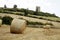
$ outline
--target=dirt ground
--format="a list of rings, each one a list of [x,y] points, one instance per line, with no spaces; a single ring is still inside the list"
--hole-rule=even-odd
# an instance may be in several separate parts
[[[10,33],[10,26],[8,25],[2,25],[0,28],[0,40],[60,40],[60,29],[49,29],[37,28],[26,27],[26,28],[23,34],[14,34]]]

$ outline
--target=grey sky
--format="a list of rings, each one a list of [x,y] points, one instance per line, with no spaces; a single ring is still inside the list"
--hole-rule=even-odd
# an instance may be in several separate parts
[[[5,3],[7,6],[8,7],[13,7],[14,4],[17,4],[18,8],[29,8],[31,10],[35,10],[36,5],[37,6],[40,6],[41,7],[41,11],[45,12],[54,13],[58,16],[60,16],[60,0],[0,0],[0,7],[3,7]]]

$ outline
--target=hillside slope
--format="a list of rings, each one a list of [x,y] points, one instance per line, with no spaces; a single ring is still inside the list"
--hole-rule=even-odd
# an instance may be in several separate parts
[[[10,26],[8,25],[2,25],[0,28],[0,40],[60,40],[60,30],[59,32],[60,29],[50,29],[50,31],[42,28],[31,28],[27,27],[23,34],[14,34],[10,33]]]
[[[11,16],[13,18],[22,18],[29,21],[36,22],[40,22],[44,23],[49,22],[46,20],[45,20],[34,18],[23,16],[16,15],[12,14],[0,13],[0,16]],[[60,23],[59,22],[55,22],[51,21],[50,22],[55,26],[53,27],[60,28]]]
[[[48,29],[38,28],[26,27],[26,31],[25,29],[23,34],[14,34],[10,33],[10,25],[2,25],[0,28],[0,40],[60,40],[60,30],[59,32],[60,29]],[[46,20],[45,20],[34,18],[22,16],[11,14],[4,14],[0,13],[0,17],[1,15],[2,17],[8,15],[6,16],[10,16],[14,18],[22,18],[26,20],[36,22],[40,22],[44,23],[48,21]],[[54,27],[59,28],[60,28],[60,23],[59,22],[55,22],[51,21],[53,23]]]

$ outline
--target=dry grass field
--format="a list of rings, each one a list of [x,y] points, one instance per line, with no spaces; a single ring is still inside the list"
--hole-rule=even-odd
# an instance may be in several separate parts
[[[14,34],[10,33],[10,26],[8,25],[2,25],[0,28],[0,40],[60,40],[60,23],[58,22],[53,22],[51,21],[53,24],[55,28],[54,29],[52,28],[48,29],[38,28],[26,27],[26,28],[23,34]],[[46,20],[45,20],[33,18],[22,16],[15,15],[9,14],[0,14],[0,16],[5,16],[6,15],[10,16],[14,18],[20,18],[21,17],[27,20],[37,22],[35,21],[39,22],[43,22],[44,23],[48,21]]]
[[[38,28],[34,28],[26,27],[26,28],[23,34],[14,34],[10,33],[10,26],[8,25],[2,25],[0,28],[0,40],[60,40],[60,29],[48,29]]]
[[[28,17],[22,16],[11,14],[0,13],[0,16],[3,16],[1,17],[6,16],[11,16],[13,18],[22,18],[29,21],[34,22],[39,22],[46,23],[48,21],[46,20],[39,19]],[[60,23],[58,22],[49,21],[55,26],[53,27],[60,28]]]

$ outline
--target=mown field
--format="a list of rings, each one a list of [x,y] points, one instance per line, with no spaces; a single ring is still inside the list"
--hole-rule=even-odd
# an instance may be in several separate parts
[[[32,15],[28,15],[29,17],[33,17],[34,18],[46,20],[51,21],[60,22],[60,18],[52,17],[40,16]]]
[[[43,23],[43,24],[47,22],[50,22],[55,26],[53,27],[60,28],[60,22],[51,21],[47,20],[39,19],[30,17],[22,16],[11,14],[5,14],[7,13],[4,14],[0,13],[0,16],[3,16],[1,17],[6,16],[11,16],[13,18],[21,18],[26,20],[30,22],[38,22]]]
[[[49,29],[49,30],[41,28],[36,28],[26,27],[26,28],[23,34],[14,34],[10,33],[10,26],[8,25],[2,25],[0,28],[0,40],[60,40],[60,29]]]
[[[60,40],[60,22],[49,21],[50,22],[55,26],[52,26],[56,28],[45,29],[43,28],[33,28],[34,26],[33,27],[29,27],[27,26],[23,34],[14,34],[10,33],[10,25],[2,25],[0,28],[0,40]],[[22,18],[31,22],[40,22],[44,23],[48,22],[48,20],[46,20],[34,18],[22,16],[11,14],[4,14],[0,13],[0,17],[1,15],[2,17],[6,15],[6,16],[10,16],[14,18]]]

